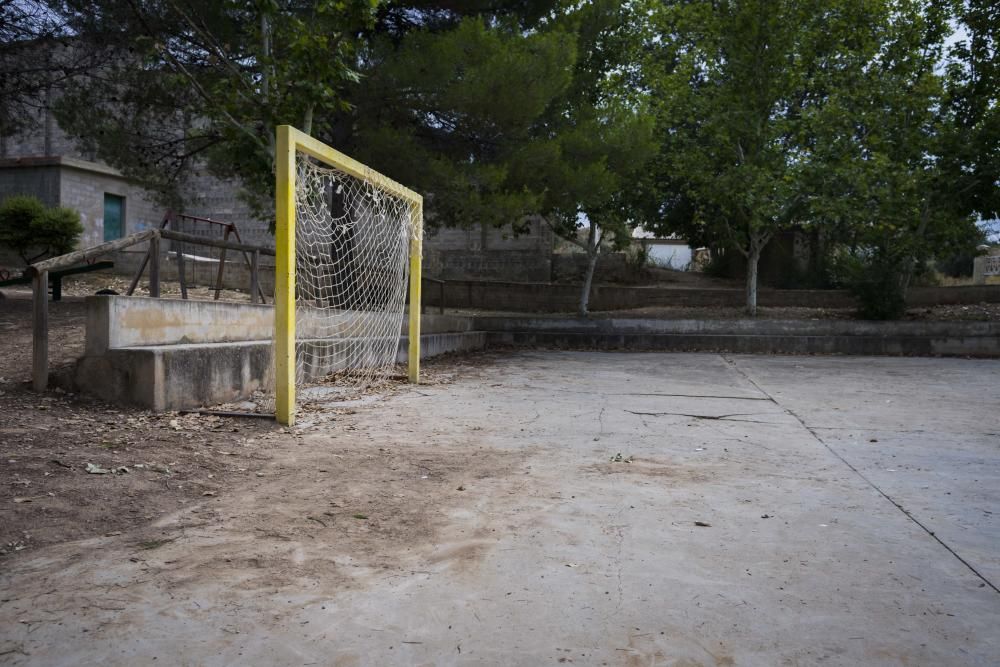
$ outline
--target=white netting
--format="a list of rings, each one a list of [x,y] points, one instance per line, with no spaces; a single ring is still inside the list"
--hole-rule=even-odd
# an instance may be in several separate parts
[[[421,230],[418,211],[411,202],[384,189],[380,184],[386,182],[375,172],[364,180],[298,155],[296,179],[296,384],[301,404],[313,399],[354,398],[394,376],[405,311],[408,282],[409,240]],[[273,399],[260,405],[266,411],[273,411]]]

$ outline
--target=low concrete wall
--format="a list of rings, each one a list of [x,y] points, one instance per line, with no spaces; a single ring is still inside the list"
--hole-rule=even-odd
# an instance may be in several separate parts
[[[646,334],[701,334],[825,336],[921,336],[970,337],[985,336],[1000,337],[1000,322],[956,321],[872,321],[850,320],[767,320],[763,319],[717,320],[703,320],[685,319],[679,320],[623,318],[507,317],[488,316],[474,318],[474,329],[492,332],[530,332],[639,335]]]
[[[118,296],[87,297],[86,353],[90,355],[104,354],[105,350],[156,345],[212,343],[236,341],[271,340],[273,335],[273,306],[242,303]],[[300,315],[297,329],[300,337],[317,336],[321,325],[328,331],[340,319],[345,335],[349,336],[352,330],[363,330],[377,323],[370,320],[387,319],[389,324],[401,319],[401,332],[408,332],[408,319],[405,315],[367,312],[340,313],[330,310],[306,309]],[[462,332],[471,330],[471,318],[424,313],[421,318],[422,333]]]
[[[134,405],[157,411],[175,410],[231,402],[250,397],[254,391],[270,384],[272,347],[269,340],[204,344],[151,346],[108,350],[104,355],[83,357],[77,364],[74,381],[78,389],[114,403]]]
[[[87,299],[86,353],[75,368],[74,386],[111,402],[137,405],[158,411],[173,410],[232,402],[248,398],[256,391],[272,385],[272,353],[273,307],[238,303],[113,296],[100,296]],[[340,337],[300,341],[299,352],[310,354],[312,379],[366,363],[374,355],[381,358],[394,352],[401,363],[407,360],[407,319],[396,314],[362,313],[363,317],[388,318],[392,327],[400,326],[403,338]],[[471,318],[425,314],[422,319],[422,358],[449,352],[484,348],[487,335],[471,331]],[[316,329],[316,323],[303,316],[300,335]],[[356,320],[358,313],[342,314],[344,320]],[[337,312],[322,311],[336,323]]]
[[[581,286],[565,284],[481,281],[449,281],[443,287],[445,307],[515,312],[574,312],[577,308]],[[596,311],[627,309],[646,307],[742,307],[745,303],[744,290],[719,288],[699,289],[597,285],[591,290],[590,309]],[[843,290],[783,290],[761,289],[757,298],[761,307],[810,307],[834,309],[854,308],[856,304],[852,296]],[[923,307],[941,304],[1000,303],[1000,285],[911,288],[907,301],[910,306]],[[424,301],[428,306],[440,305],[441,286],[425,286]]]
[[[99,355],[110,349],[186,343],[213,343],[234,341],[271,340],[273,330],[273,307],[269,306],[224,302],[118,296],[95,296],[87,298],[86,355]]]
[[[901,336],[815,336],[719,334],[617,334],[554,332],[491,332],[488,336],[488,346],[521,346],[538,348],[689,352],[724,352],[754,354],[798,354],[802,355],[823,354],[877,356],[960,356],[993,358],[1000,357],[1000,341],[995,337]]]
[[[242,341],[237,342],[147,346],[107,350],[104,354],[84,357],[77,362],[73,380],[75,388],[113,403],[134,405],[156,411],[179,410],[235,402],[250,398],[256,391],[273,386],[272,365],[273,348],[270,341]],[[447,353],[480,350],[486,346],[485,332],[457,332],[421,335],[421,359]],[[327,341],[317,342],[318,363],[314,367],[314,380],[344,368],[344,360],[352,354],[363,356],[365,347],[351,346],[351,341],[339,341],[340,353],[350,346],[352,351],[347,357],[337,357]],[[397,346],[396,361],[404,364],[408,358],[408,340],[404,336]],[[324,350],[329,363],[323,364]]]
[[[732,352],[774,354],[830,354],[1000,357],[1000,322],[883,322],[840,320],[662,320],[615,318],[605,319],[476,317],[476,328],[489,332],[488,344],[492,346],[512,346],[601,349]]]

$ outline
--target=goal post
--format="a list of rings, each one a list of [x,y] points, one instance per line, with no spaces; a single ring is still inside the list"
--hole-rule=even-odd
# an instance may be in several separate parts
[[[420,323],[422,224],[422,199],[420,195],[371,169],[288,124],[277,127],[276,164],[276,269],[274,306],[275,320],[274,363],[275,415],[279,424],[294,425],[296,408],[297,354],[296,344],[297,318],[297,217],[301,203],[297,181],[301,159],[312,158],[320,165],[356,180],[371,192],[377,192],[376,203],[383,195],[392,198],[398,210],[404,210],[409,217],[408,274],[409,307],[408,350],[408,380],[418,384],[420,376]],[[365,202],[355,205],[355,210],[366,214],[372,206]],[[396,347],[401,330],[397,321]]]

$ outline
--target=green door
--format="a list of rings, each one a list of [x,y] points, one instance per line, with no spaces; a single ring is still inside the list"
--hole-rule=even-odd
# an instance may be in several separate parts
[[[124,234],[124,198],[120,196],[109,194],[104,194],[104,241],[109,241],[121,238]]]

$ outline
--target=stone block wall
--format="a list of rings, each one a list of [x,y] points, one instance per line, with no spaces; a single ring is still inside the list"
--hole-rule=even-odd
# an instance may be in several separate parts
[[[602,283],[633,283],[641,280],[644,274],[643,269],[629,262],[627,255],[623,252],[606,252],[598,256],[597,264],[595,268],[594,281]],[[552,282],[582,282],[585,276],[588,260],[587,255],[581,251],[571,253],[557,253],[552,256]]]
[[[59,194],[60,171],[58,165],[26,163],[18,160],[0,160],[0,201],[15,195],[28,195],[35,196],[48,206],[55,206],[59,204]]]
[[[14,135],[0,135],[0,159],[22,157],[47,157],[65,155],[77,156],[86,159],[92,159],[92,156],[84,155],[76,145],[76,141],[61,129],[51,112],[45,108],[44,100],[40,100],[35,116],[23,130]]]
[[[124,198],[125,235],[157,227],[163,216],[163,209],[147,191],[136,186],[114,171],[93,163],[64,159],[60,173],[60,205],[75,209],[80,213],[84,231],[80,244],[82,248],[104,243],[104,194],[116,195]]]
[[[516,234],[510,225],[498,228],[483,224],[460,228],[443,228],[428,230],[424,240],[425,276],[447,280],[481,279],[521,281],[547,281],[551,279],[553,235],[549,227],[538,219],[529,223],[525,231]]]

